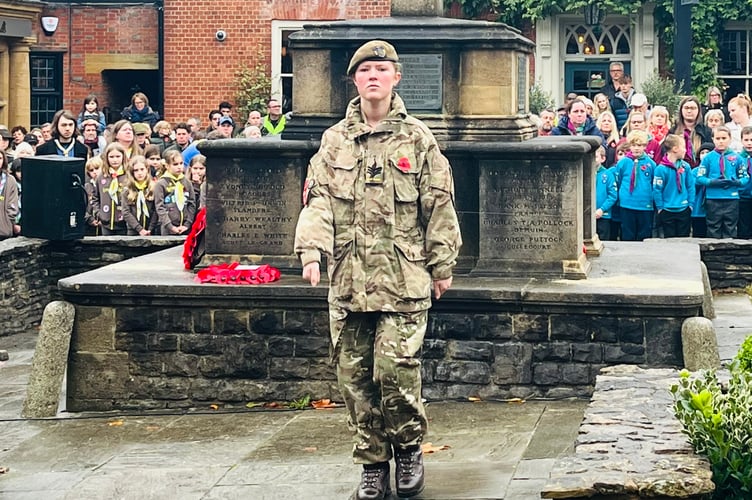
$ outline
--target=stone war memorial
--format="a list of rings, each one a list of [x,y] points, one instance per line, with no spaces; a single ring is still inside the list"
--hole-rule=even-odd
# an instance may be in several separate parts
[[[294,113],[280,141],[220,140],[203,144],[200,149],[208,158],[206,253],[198,267],[219,263],[270,264],[282,270],[282,280],[261,286],[198,284],[182,266],[180,248],[168,249],[60,280],[62,298],[76,306],[68,369],[67,407],[72,411],[183,408],[215,402],[240,405],[250,401],[339,398],[334,370],[330,364],[326,278],[317,288],[303,282],[292,244],[308,160],[317,150],[322,131],[341,119],[355,88],[345,78],[347,64],[355,49],[369,39],[382,38],[394,44],[403,62],[405,78],[398,88],[410,112],[429,126],[452,165],[463,244],[453,286],[431,310],[423,351],[424,397],[429,400],[480,397],[485,399],[586,397],[592,393],[597,373],[607,365],[682,366],[682,321],[702,314],[704,289],[698,245],[686,242],[601,243],[595,234],[593,216],[593,150],[599,141],[586,138],[538,138],[528,111],[529,61],[534,43],[504,24],[441,18],[432,10],[401,8],[416,2],[395,2],[390,18],[333,22],[308,27],[290,36],[294,67]]]

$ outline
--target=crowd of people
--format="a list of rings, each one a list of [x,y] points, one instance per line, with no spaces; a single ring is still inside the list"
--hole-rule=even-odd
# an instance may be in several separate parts
[[[682,97],[675,115],[661,103],[649,103],[645,94],[636,92],[630,76],[625,74],[622,63],[615,62],[610,65],[608,83],[591,99],[570,92],[561,108],[543,110],[540,114],[539,135],[574,135],[597,136],[603,143],[596,153],[596,227],[600,240],[640,241],[652,237],[752,238],[752,100],[745,94],[736,95],[724,105],[719,87],[709,87],[704,104],[694,96]]]
[[[50,155],[85,159],[86,180],[85,187],[89,200],[86,215],[87,235],[182,235],[189,231],[197,211],[205,204],[206,158],[199,153],[198,144],[203,140],[238,138],[280,137],[287,120],[277,99],[267,101],[267,113],[263,116],[259,110],[250,111],[243,127],[236,123],[232,114],[232,104],[224,100],[208,114],[209,124],[203,129],[200,118],[192,117],[175,124],[163,120],[151,106],[145,93],[137,92],[132,97],[130,105],[123,109],[120,120],[108,125],[96,95],[87,96],[78,115],[66,110],[58,110],[52,121],[30,131],[20,125],[10,128],[0,125],[0,240],[22,234],[22,157]]]

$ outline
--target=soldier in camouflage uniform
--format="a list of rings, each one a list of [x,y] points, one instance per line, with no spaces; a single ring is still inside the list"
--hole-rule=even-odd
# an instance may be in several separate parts
[[[402,99],[392,90],[401,77],[397,53],[387,41],[369,41],[356,51],[347,70],[360,94],[348,106],[346,117],[323,134],[320,150],[312,157],[304,187],[303,208],[296,229],[295,249],[303,264],[303,277],[314,286],[319,282],[321,254],[328,256],[331,337],[339,384],[349,413],[349,423],[355,434],[354,461],[364,465],[361,483],[354,496],[358,500],[381,499],[390,493],[389,460],[396,455],[397,493],[402,498],[419,494],[424,488],[421,442],[428,424],[421,398],[420,360],[415,357],[423,342],[432,289],[437,300],[449,288],[461,241],[455,206],[451,168],[426,125],[407,115]]]

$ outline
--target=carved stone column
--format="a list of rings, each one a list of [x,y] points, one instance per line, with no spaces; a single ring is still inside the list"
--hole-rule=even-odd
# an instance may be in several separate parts
[[[18,125],[23,125],[28,129],[30,126],[30,111],[31,107],[30,96],[30,47],[28,43],[23,42],[10,45],[10,70],[9,89],[8,124],[9,128]]]
[[[8,46],[5,41],[0,41],[0,124],[4,124],[7,126],[12,127],[8,122],[9,118],[8,113],[10,72]]]

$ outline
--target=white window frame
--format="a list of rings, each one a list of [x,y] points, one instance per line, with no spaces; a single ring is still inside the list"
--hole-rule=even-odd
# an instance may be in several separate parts
[[[282,99],[282,78],[293,78],[293,73],[282,73],[281,62],[282,57],[281,53],[283,37],[283,32],[301,30],[304,25],[309,25],[324,24],[332,21],[325,21],[291,20],[271,20],[271,96],[277,99]]]

